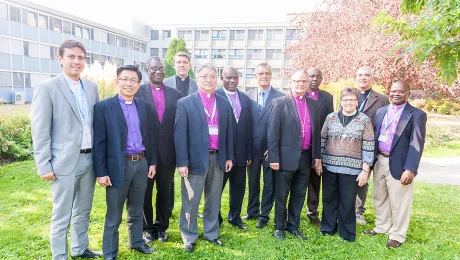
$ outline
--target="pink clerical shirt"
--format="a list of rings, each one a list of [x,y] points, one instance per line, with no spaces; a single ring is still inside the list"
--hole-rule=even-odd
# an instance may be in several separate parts
[[[165,107],[164,86],[163,83],[160,88],[157,88],[157,87],[150,84],[152,94],[155,106],[159,119],[160,123],[162,123],[163,115],[164,117]]]
[[[201,90],[198,90],[201,101],[203,106],[205,110],[206,120],[207,120],[208,128],[214,127],[218,129],[218,114],[217,103],[215,104],[216,100],[215,93],[209,94],[206,93]],[[218,150],[219,148],[218,135],[219,134],[215,135],[210,134],[210,140],[209,149],[214,150]],[[214,108],[214,103],[215,105],[215,111],[213,114]]]
[[[307,91],[307,96],[316,100],[318,100],[319,92],[320,91],[313,92]]]
[[[390,153],[393,140],[397,125],[400,119],[403,110],[406,104],[394,106],[390,104],[386,114],[382,122],[380,130],[380,136],[387,136],[386,142],[379,141],[378,148],[379,148],[379,152],[384,153]]]
[[[300,124],[302,140],[302,147],[301,145],[302,150],[307,150],[311,148],[311,141],[312,133],[310,115],[305,96],[295,96],[295,102],[298,113]]]

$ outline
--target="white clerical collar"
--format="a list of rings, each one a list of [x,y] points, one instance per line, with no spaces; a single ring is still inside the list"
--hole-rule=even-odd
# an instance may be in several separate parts
[[[236,91],[233,92],[229,91],[223,87],[222,87],[225,93],[229,95],[235,95],[236,93]]]

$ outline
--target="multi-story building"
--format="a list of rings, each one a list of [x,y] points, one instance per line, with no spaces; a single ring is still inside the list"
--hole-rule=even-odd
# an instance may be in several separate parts
[[[148,38],[134,35],[71,15],[23,0],[0,0],[0,101],[16,103],[20,101],[31,102],[33,94],[33,88],[40,82],[61,73],[61,69],[56,57],[58,53],[58,48],[63,41],[69,39],[74,39],[83,43],[88,51],[86,57],[88,65],[98,60],[102,64],[106,61],[119,65],[133,64],[143,67],[149,55],[148,48]]]
[[[238,24],[188,25],[149,26],[134,20],[133,27],[133,33],[137,35],[143,35],[150,38],[149,45],[149,55],[154,56],[165,57],[169,43],[174,38],[183,38],[192,58],[191,63],[195,70],[199,65],[210,62],[217,66],[219,77],[225,65],[233,65],[239,71],[241,89],[246,91],[257,86],[255,75],[255,67],[262,62],[268,62],[272,67],[273,72],[272,81],[272,86],[283,91],[287,91],[288,85],[288,80],[281,76],[284,69],[290,67],[290,58],[284,55],[285,47],[297,38],[297,30],[288,23]]]

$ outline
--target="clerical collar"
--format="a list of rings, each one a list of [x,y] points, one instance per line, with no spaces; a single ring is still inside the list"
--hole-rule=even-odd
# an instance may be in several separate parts
[[[208,99],[212,98],[216,95],[215,94],[214,92],[210,94],[209,94],[205,92],[200,89],[198,91],[200,96],[203,98],[207,98]]]
[[[222,87],[225,93],[229,95],[235,95],[236,93],[236,91],[233,92],[229,91],[223,87]]]
[[[177,73],[176,76],[176,77],[182,81],[185,81],[189,76],[188,75],[184,78],[180,77]]]
[[[123,99],[120,95],[117,95],[118,99],[120,103],[128,105],[132,105],[133,104],[133,100],[127,100]]]
[[[391,105],[392,109],[396,110],[400,110],[400,109],[404,108],[407,103],[406,101],[404,104],[398,105],[392,105],[394,104]]]
[[[158,91],[164,88],[164,84],[162,84],[158,87],[159,86],[154,85],[151,83],[149,83],[150,87],[153,89],[157,90]]]
[[[354,112],[348,115],[344,114],[343,111],[339,111],[341,112],[343,116],[349,117],[354,116],[357,112],[357,110],[354,111]]]
[[[371,88],[365,91],[361,91],[360,89],[360,93],[361,95],[365,95],[369,94],[369,92],[373,89]]]

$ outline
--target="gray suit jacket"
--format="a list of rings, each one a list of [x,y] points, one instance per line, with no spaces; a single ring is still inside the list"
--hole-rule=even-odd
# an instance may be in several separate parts
[[[75,101],[62,73],[60,75],[39,84],[34,91],[33,101],[31,111],[31,119],[32,137],[34,148],[34,154],[39,176],[54,171],[54,175],[66,175],[70,174],[77,164],[78,156],[80,152],[83,134],[83,126],[78,108]],[[96,84],[87,79],[82,77],[85,95],[87,100],[90,118],[92,127],[94,104],[99,101],[99,97]]]
[[[379,93],[373,90],[371,90],[369,94],[369,97],[367,102],[362,112],[368,116],[371,120],[372,124],[376,123],[375,122],[376,114],[378,109],[389,104],[389,100],[388,96]]]
[[[171,77],[164,79],[163,83],[167,86],[172,88],[177,89],[175,75],[171,76]],[[188,95],[195,93],[198,89],[198,87],[196,81],[190,77],[189,86],[189,90]]]

